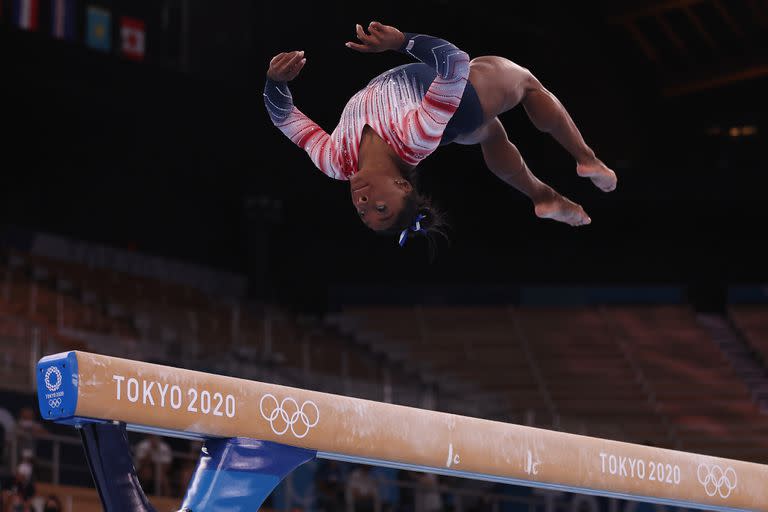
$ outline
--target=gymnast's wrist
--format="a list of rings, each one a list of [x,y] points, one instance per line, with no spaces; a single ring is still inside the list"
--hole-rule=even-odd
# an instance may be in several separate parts
[[[403,36],[403,40],[399,47],[395,50],[401,53],[406,53],[408,44],[409,42],[416,34],[408,32],[400,32]]]
[[[267,72],[266,76],[266,80],[267,84],[273,84],[278,85],[287,84],[287,81],[284,80],[280,80],[273,78]]]

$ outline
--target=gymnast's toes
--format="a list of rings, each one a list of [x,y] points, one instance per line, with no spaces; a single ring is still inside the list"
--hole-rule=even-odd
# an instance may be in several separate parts
[[[617,178],[616,173],[599,160],[595,159],[595,161],[590,163],[577,165],[577,174],[582,177],[588,178],[601,190],[605,192],[610,192],[616,189],[617,183]]]
[[[550,199],[536,203],[535,208],[536,215],[540,218],[544,218],[562,222],[571,226],[583,226],[591,223],[591,219],[581,206],[560,195],[556,195]]]

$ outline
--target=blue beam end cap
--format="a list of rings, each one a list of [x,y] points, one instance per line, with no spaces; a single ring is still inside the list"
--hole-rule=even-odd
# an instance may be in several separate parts
[[[38,362],[36,373],[38,401],[41,415],[44,420],[59,421],[74,417],[77,406],[79,379],[76,352],[66,352],[44,357]]]

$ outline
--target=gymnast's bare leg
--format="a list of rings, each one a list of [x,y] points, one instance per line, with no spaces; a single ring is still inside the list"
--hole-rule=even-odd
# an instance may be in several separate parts
[[[532,174],[516,147],[509,141],[505,130],[497,116],[522,103],[530,119],[539,130],[549,133],[576,159],[578,176],[590,178],[597,187],[606,192],[614,190],[616,186],[616,175],[596,157],[594,152],[585,142],[572,119],[561,103],[526,69],[502,57],[484,56],[471,61],[470,81],[477,91],[487,121],[475,132],[457,140],[461,144],[480,144],[489,169],[506,182],[528,196],[534,203],[536,214],[540,217],[553,219],[573,225],[584,225],[592,221],[580,206],[564,197],[542,182]]]

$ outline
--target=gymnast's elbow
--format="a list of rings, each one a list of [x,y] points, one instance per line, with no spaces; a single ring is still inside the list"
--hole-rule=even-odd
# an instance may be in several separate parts
[[[468,53],[460,50],[459,53],[449,56],[445,79],[459,79],[461,78],[468,79],[470,72],[470,58]]]

